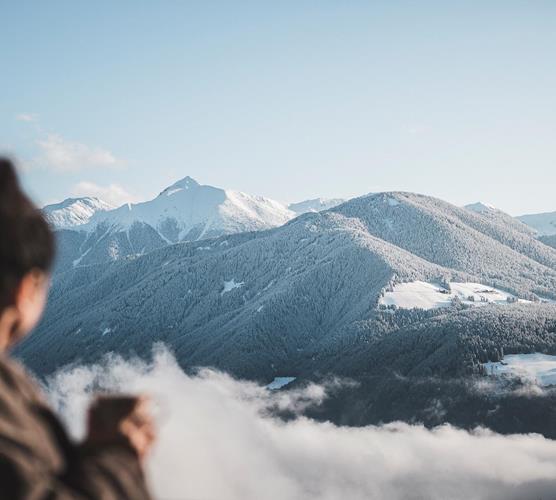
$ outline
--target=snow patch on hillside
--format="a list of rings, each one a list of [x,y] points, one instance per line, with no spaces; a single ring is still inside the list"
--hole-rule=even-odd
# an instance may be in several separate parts
[[[183,190],[184,188],[176,188],[166,191],[165,192],[166,196],[170,196],[178,192]],[[187,188],[184,189],[188,189],[189,188]]]
[[[233,290],[234,289],[242,287],[244,284],[244,282],[236,282],[233,278],[232,280],[224,282],[223,290],[221,291],[221,295],[223,295]]]
[[[72,263],[73,267],[77,267],[79,265],[83,258],[87,256],[91,249],[89,247],[85,252],[81,254],[78,258],[72,261]]]
[[[289,384],[295,380],[296,380],[296,377],[275,377],[273,381],[265,387],[270,390],[277,390],[282,388]]]
[[[517,378],[534,383],[540,386],[549,386],[556,385],[556,356],[538,353],[520,354],[504,356],[503,360],[499,362],[493,362],[483,363],[488,375],[513,378]]]
[[[517,300],[512,294],[478,283],[465,283],[453,282],[449,283],[449,288],[445,288],[441,285],[422,281],[395,284],[392,290],[386,291],[379,301],[379,305],[388,306],[394,306],[404,309],[418,308],[423,309],[429,309],[449,307],[455,299],[469,305],[483,305],[491,303],[500,304],[506,304]]]
[[[397,199],[390,197],[387,198],[388,205],[392,207],[400,205],[400,203]]]

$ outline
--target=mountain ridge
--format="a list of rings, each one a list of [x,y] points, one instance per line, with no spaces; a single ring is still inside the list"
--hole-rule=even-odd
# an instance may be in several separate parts
[[[191,177],[187,176],[164,188],[155,198],[143,202],[125,204],[111,210],[94,212],[83,224],[70,227],[63,226],[59,228],[73,231],[57,231],[58,245],[60,249],[57,269],[108,262],[123,258],[132,258],[180,241],[194,241],[226,234],[266,229],[282,225],[296,215],[277,201],[266,198],[200,184]]]
[[[42,208],[50,224],[56,229],[68,229],[85,224],[98,212],[108,211],[114,209],[114,206],[97,197],[75,197],[67,198],[61,202],[47,205]]]
[[[551,236],[556,235],[556,211],[554,212],[549,212],[534,214],[528,214],[517,217],[517,219],[534,229],[539,236]]]
[[[166,343],[186,372],[208,365],[242,378],[267,382],[278,376],[297,377],[296,384],[347,377],[355,383],[333,395],[320,411],[324,420],[363,426],[396,419],[433,425],[447,422],[472,428],[482,424],[504,432],[539,432],[556,437],[556,416],[549,393],[532,397],[526,384],[514,379],[493,382],[487,378],[485,362],[500,362],[505,354],[541,353],[556,356],[556,250],[541,242],[533,230],[497,209],[475,211],[427,196],[404,192],[385,192],[361,196],[324,211],[304,213],[277,227],[167,244],[142,252],[144,231],[152,230],[152,238],[160,238],[152,226],[136,224],[119,233],[137,254],[107,261],[99,259],[67,266],[53,276],[47,311],[37,331],[14,350],[39,377],[47,376],[67,363],[93,363],[109,352],[149,359],[152,343]],[[185,182],[162,191],[159,196],[170,200],[183,191]],[[500,421],[496,408],[504,408],[520,418]],[[102,224],[95,229],[100,240],[110,234]],[[61,231],[73,238],[88,237],[85,232]],[[529,417],[532,407],[542,418]]]
[[[216,366],[245,377],[267,372],[270,365],[297,370],[305,355],[311,357],[315,350],[335,350],[331,347],[350,338],[377,313],[381,296],[397,283],[420,281],[430,283],[476,283],[506,291],[518,298],[533,301],[556,299],[556,251],[513,228],[434,198],[411,193],[389,192],[356,198],[327,211],[304,214],[279,227],[255,232],[246,232],[168,245],[130,260],[118,260],[109,265],[78,267],[54,277],[50,307],[35,341],[36,346],[63,334],[68,357],[59,354],[66,362],[77,352],[87,355],[110,350],[142,349],[148,339],[168,341],[184,364]],[[49,362],[59,362],[55,355]],[[534,255],[539,248],[545,253]],[[70,346],[80,345],[74,352]]]

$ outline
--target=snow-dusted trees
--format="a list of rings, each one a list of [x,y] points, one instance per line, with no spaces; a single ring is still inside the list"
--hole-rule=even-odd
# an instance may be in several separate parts
[[[174,348],[183,365],[212,365],[245,376],[267,376],[276,368],[308,372],[325,368],[344,371],[397,369],[406,374],[463,373],[474,369],[484,358],[499,357],[499,347],[508,350],[552,349],[547,309],[531,305],[511,304],[468,312],[460,300],[441,311],[378,310],[379,295],[397,283],[417,280],[438,283],[447,291],[451,281],[478,282],[513,292],[520,298],[551,297],[556,291],[556,269],[551,263],[556,252],[502,219],[491,220],[431,198],[405,193],[387,193],[353,200],[329,212],[303,215],[279,228],[172,245],[142,253],[132,227],[123,241],[98,233],[98,240],[108,242],[91,249],[79,262],[90,262],[56,274],[47,315],[37,333],[19,350],[38,372],[45,373],[65,362],[95,359],[109,350],[147,355],[155,341],[162,340]],[[93,266],[95,254],[110,248],[128,252],[121,244],[142,255]],[[546,318],[546,324],[534,328],[536,314]],[[528,241],[531,248],[524,253],[517,250]],[[226,283],[243,284],[228,289]],[[41,355],[48,348],[49,358]]]

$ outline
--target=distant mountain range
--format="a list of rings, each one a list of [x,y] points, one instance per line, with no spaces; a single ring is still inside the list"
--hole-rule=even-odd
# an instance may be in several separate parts
[[[283,224],[292,218],[294,214],[278,202],[267,198],[249,195],[240,192],[201,185],[189,177],[185,177],[165,189],[153,200],[135,204],[128,204],[114,210],[97,212],[82,229],[92,233],[100,226],[108,228],[113,232],[128,231],[137,224],[146,225],[155,230],[163,241],[170,243],[182,241],[191,241],[239,232],[265,229]]]
[[[548,213],[534,214],[524,215],[517,218],[524,223],[531,227],[541,236],[552,236],[556,235],[556,212],[552,212]]]
[[[43,208],[49,221],[58,233],[59,247],[59,267],[86,265],[136,256],[173,243],[184,241],[192,241],[240,232],[266,229],[279,226],[301,214],[331,209],[347,201],[343,199],[316,198],[286,205],[270,199],[230,190],[201,185],[190,177],[186,177],[165,188],[154,200],[115,207],[100,199],[93,197],[69,198],[60,203],[48,205]],[[466,209],[513,226],[515,230],[534,236],[547,245],[556,247],[556,212],[526,215],[514,218],[489,204],[478,202],[465,206]]]
[[[109,210],[102,203],[86,223],[58,231],[60,263],[54,282],[49,312],[41,328],[47,331],[36,343],[49,342],[52,336],[64,335],[64,350],[44,361],[40,371],[47,372],[78,353],[88,358],[109,350],[138,350],[159,338],[175,346],[184,363],[212,364],[245,376],[270,375],[279,368],[300,371],[309,346],[317,348],[347,329],[372,319],[387,303],[419,308],[424,304],[452,304],[472,307],[475,301],[508,302],[550,303],[556,300],[556,250],[537,239],[535,230],[496,208],[480,203],[460,208],[438,199],[412,193],[376,193],[335,205],[340,200],[311,200],[295,208],[309,211],[295,218],[293,211],[272,200],[199,184],[188,176],[163,190],[154,200]],[[397,284],[414,282],[416,295],[397,302]],[[81,207],[72,201],[57,209]],[[470,290],[471,299],[454,290]],[[394,291],[389,302],[381,298]],[[316,211],[332,203],[332,209]]]
[[[85,223],[57,231],[61,264],[54,276],[49,304],[42,325],[16,351],[38,375],[47,375],[66,363],[95,361],[107,351],[148,357],[153,343],[161,340],[172,348],[183,367],[212,366],[246,378],[269,382],[276,377],[297,377],[296,383],[337,374],[357,381],[357,390],[332,398],[321,416],[352,424],[365,424],[399,419],[433,424],[446,421],[471,427],[482,424],[504,432],[540,432],[556,438],[556,398],[532,399],[526,391],[478,392],[487,361],[499,361],[506,354],[543,353],[556,355],[556,250],[539,239],[537,230],[493,207],[480,203],[461,208],[436,198],[405,192],[374,193],[340,203],[318,200],[288,208],[272,200],[202,185],[187,177],[162,191],[154,200],[111,210],[97,210]],[[509,408],[516,419],[498,419],[492,407]],[[544,418],[535,420],[534,405]]]
[[[318,212],[330,209],[346,201],[345,199],[336,198],[334,199],[321,198],[317,198],[295,203],[293,203],[288,205],[289,210],[293,211],[298,215],[305,213],[312,212]]]
[[[190,177],[186,177],[165,188],[155,199],[135,204],[128,204],[115,208],[96,198],[71,198],[61,203],[43,207],[48,219],[57,233],[59,250],[58,269],[66,269],[70,266],[88,265],[141,255],[170,244],[187,241],[193,241],[242,232],[263,230],[282,225],[301,213],[322,211],[338,204],[343,200],[314,199],[286,206],[276,201],[266,198],[200,184]]]
[[[316,198],[286,205],[264,197],[248,195],[244,193],[202,185],[190,177],[185,177],[164,189],[155,199],[137,204],[126,204],[120,207],[115,207],[95,197],[69,198],[60,203],[45,206],[43,210],[55,230],[72,229],[90,232],[97,226],[104,223],[122,229],[129,229],[135,222],[148,224],[159,232],[163,238],[171,240],[184,240],[201,239],[216,234],[229,234],[242,231],[263,229],[280,225],[297,215],[309,212],[318,212],[332,208],[346,200],[342,199]],[[175,222],[176,230],[170,227]]]

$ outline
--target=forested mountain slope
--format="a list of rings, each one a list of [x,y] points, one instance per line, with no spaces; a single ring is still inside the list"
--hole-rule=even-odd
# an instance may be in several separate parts
[[[436,264],[468,273],[478,277],[486,284],[511,291],[520,297],[534,299],[535,295],[556,298],[556,252],[521,230],[515,230],[513,222],[506,224],[503,218],[492,218],[466,209],[460,208],[438,199],[416,194],[415,193],[382,193],[354,199],[331,210],[360,220],[369,233]]]
[[[356,335],[350,335],[343,348],[350,362],[330,356],[323,357],[336,363],[328,368],[333,372],[354,375],[393,375],[425,377],[429,376],[456,377],[483,373],[482,364],[488,361],[497,361],[507,354],[530,352],[556,353],[556,304],[513,304],[504,307],[493,305],[483,307],[424,312],[410,311],[385,312],[376,314],[371,321],[358,323]]]
[[[556,248],[556,235],[551,235],[549,236],[542,236],[538,239],[541,241],[546,245],[553,247],[551,248]]]
[[[174,348],[184,366],[211,365],[248,377],[267,377],[278,371],[311,371],[343,358],[345,346],[364,337],[361,352],[370,338],[383,335],[376,321],[381,296],[396,283],[420,280],[427,283],[474,282],[511,291],[519,298],[533,300],[553,296],[556,289],[556,270],[551,264],[556,252],[523,233],[503,224],[435,199],[407,193],[385,193],[351,200],[329,211],[305,214],[273,230],[237,234],[208,240],[171,245],[130,260],[123,260],[100,266],[79,266],[55,277],[48,313],[36,334],[19,349],[36,371],[45,373],[78,357],[89,361],[108,351],[147,353],[154,341],[164,341]],[[537,261],[528,255],[539,247],[543,252]],[[54,346],[56,351],[46,359],[40,353]],[[461,306],[456,305],[443,315],[449,316]],[[525,252],[520,254],[516,241],[524,244]]]
[[[492,223],[503,227],[510,228],[515,231],[521,232],[529,236],[535,236],[537,231],[525,224],[518,219],[490,205],[478,202],[464,206],[466,209],[481,215]]]
[[[79,356],[88,359],[109,351],[149,351],[153,341],[162,340],[174,347],[180,360],[189,365],[214,365],[247,376],[273,372],[272,366],[294,367],[302,364],[313,355],[314,349],[350,323],[369,316],[376,309],[380,293],[394,278],[435,280],[468,279],[467,275],[436,266],[369,234],[358,220],[329,212],[320,214],[307,214],[282,227],[269,231],[239,234],[195,243],[172,245],[131,261],[116,262],[108,266],[87,266],[62,274],[55,279],[49,308],[40,329],[21,349],[37,370],[48,371]],[[58,351],[47,359],[32,355],[53,344]]]
[[[556,438],[556,408],[552,391],[533,398],[526,389],[485,382],[485,361],[499,361],[504,353],[556,352],[556,288],[556,250],[537,240],[530,230],[500,211],[459,208],[439,200],[412,193],[379,193],[351,200],[324,212],[306,213],[274,229],[224,235],[214,238],[169,244],[151,224],[135,222],[119,233],[106,233],[118,240],[122,254],[132,250],[126,257],[107,260],[92,247],[90,261],[84,258],[55,274],[47,311],[37,331],[15,351],[41,377],[68,363],[96,361],[108,351],[149,357],[153,343],[161,341],[170,346],[185,369],[210,365],[238,376],[269,382],[276,376],[295,376],[300,381],[326,381],[329,375],[347,377],[358,382],[333,396],[317,413],[323,418],[353,425],[403,419],[433,425],[444,422],[471,427],[484,424],[503,432],[540,432]],[[63,231],[69,247],[59,247],[66,260],[73,246],[84,244],[83,233]],[[515,419],[499,418],[498,409],[515,415]],[[100,241],[105,227],[100,223],[95,230]],[[427,309],[410,308],[427,303]]]

